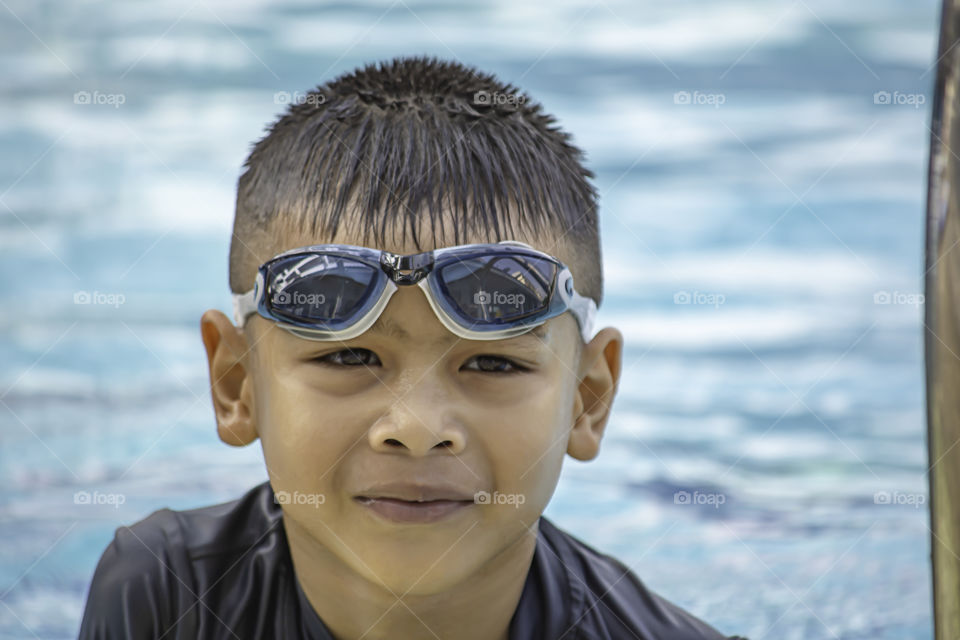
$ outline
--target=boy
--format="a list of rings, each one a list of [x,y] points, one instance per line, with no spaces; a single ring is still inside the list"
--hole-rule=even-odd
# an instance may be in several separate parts
[[[623,338],[615,327],[592,332],[593,316],[603,292],[595,190],[568,135],[513,87],[462,65],[415,56],[342,75],[291,106],[253,150],[240,179],[229,267],[237,322],[212,309],[200,321],[220,439],[237,447],[260,439],[269,479],[234,502],[181,512],[165,509],[117,532],[94,573],[80,638],[260,638],[517,640],[531,638],[722,639],[722,634],[646,589],[628,567],[560,530],[541,515],[555,488],[565,453],[583,462],[596,457],[619,381]]]

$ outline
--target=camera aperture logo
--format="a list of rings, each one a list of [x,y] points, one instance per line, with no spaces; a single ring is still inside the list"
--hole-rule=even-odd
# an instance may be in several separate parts
[[[95,290],[91,292],[83,290],[74,292],[73,297],[74,304],[81,305],[101,305],[112,306],[116,308],[125,303],[125,296],[120,293],[114,293],[100,292]]]
[[[474,304],[480,306],[494,305],[507,306],[522,307],[525,302],[525,295],[520,293],[505,293],[497,291],[487,292],[489,291],[481,290],[474,293],[473,300]]]
[[[674,293],[673,299],[675,304],[681,305],[694,305],[711,306],[718,308],[725,303],[725,295],[721,293],[696,291],[690,292],[685,290],[681,290]]]
[[[525,503],[525,496],[522,494],[507,494],[494,491],[492,494],[485,491],[479,491],[474,494],[474,503],[480,505],[512,505],[516,508]]]
[[[716,109],[725,104],[726,98],[725,94],[721,93],[709,93],[696,90],[692,91],[679,91],[674,93],[673,100],[674,104],[681,105],[703,105],[712,106]]]
[[[674,503],[680,505],[710,505],[717,509],[726,502],[726,496],[722,493],[712,493],[696,491],[692,493],[684,490],[681,490],[674,493]]]
[[[273,294],[272,299],[273,304],[287,306],[308,306],[317,307],[322,306],[325,302],[325,295],[321,293],[307,293],[299,291],[281,291]]]
[[[503,105],[518,106],[524,104],[526,100],[526,96],[521,93],[512,93],[490,92],[481,90],[474,93],[472,100],[474,105],[490,106],[497,105]]]
[[[113,493],[102,493],[98,491],[88,492],[90,491],[79,491],[75,493],[73,498],[74,504],[83,505],[110,505],[117,509],[125,502],[125,495]]]
[[[905,93],[898,91],[889,92],[885,90],[881,90],[874,93],[873,98],[874,105],[902,105],[911,106],[918,109],[926,103],[926,96],[922,93]]]
[[[106,105],[118,108],[125,103],[126,99],[125,94],[121,93],[104,93],[97,91],[90,92],[82,90],[75,93],[73,97],[74,104],[81,105]]]
[[[896,291],[878,290],[873,295],[873,300],[875,305],[902,305],[911,306],[918,308],[925,303],[925,296],[921,293],[913,293]]]
[[[874,494],[874,503],[878,505],[904,505],[919,508],[926,503],[926,495],[922,493],[904,493],[897,491],[879,491]]]
[[[284,105],[292,104],[293,105],[307,104],[316,107],[326,103],[326,97],[323,93],[315,92],[308,92],[296,91],[292,92],[284,91],[275,92],[273,99],[275,104]]]
[[[282,505],[309,505],[317,508],[325,502],[325,495],[321,493],[303,493],[299,491],[288,492],[286,491],[276,491],[274,494],[274,503]]]

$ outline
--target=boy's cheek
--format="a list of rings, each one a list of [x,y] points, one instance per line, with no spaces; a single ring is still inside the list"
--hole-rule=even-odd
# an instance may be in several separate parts
[[[272,426],[267,429],[267,435],[261,439],[265,462],[273,480],[283,485],[308,491],[329,490],[336,478],[336,465],[344,463],[352,442],[346,430],[334,428],[324,420],[296,420],[297,416],[290,417],[274,416]]]
[[[569,436],[570,410],[553,401],[538,404],[528,404],[523,411],[509,416],[501,416],[501,421],[495,430],[487,430],[485,434],[492,465],[499,470],[499,474],[504,482],[530,482],[543,473],[552,474],[562,461]]]
[[[337,465],[349,458],[347,454],[356,440],[349,432],[348,422],[324,410],[323,405],[308,406],[291,398],[286,405],[275,395],[267,405],[270,410],[259,418],[265,423],[260,432],[264,459],[275,493],[283,491],[290,494],[291,504],[304,505],[312,511],[323,510],[340,498],[331,494],[336,486]]]

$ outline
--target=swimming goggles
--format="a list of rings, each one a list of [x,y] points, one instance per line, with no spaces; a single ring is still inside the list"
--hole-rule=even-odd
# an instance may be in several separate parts
[[[297,248],[277,255],[259,267],[253,290],[233,296],[235,321],[241,328],[249,314],[256,313],[302,339],[325,341],[349,340],[363,333],[373,325],[399,286],[419,285],[440,322],[453,333],[465,339],[496,340],[520,335],[569,310],[576,317],[584,343],[590,341],[597,308],[593,300],[575,292],[571,270],[555,258],[521,242],[508,240],[497,243],[460,245],[407,255],[353,245],[327,244]]]

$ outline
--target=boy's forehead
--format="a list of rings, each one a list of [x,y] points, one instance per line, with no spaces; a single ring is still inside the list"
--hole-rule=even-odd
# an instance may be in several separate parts
[[[271,247],[270,254],[264,260],[284,251],[305,246],[321,244],[339,244],[363,246],[399,254],[410,254],[463,244],[484,243],[497,242],[492,235],[471,234],[467,235],[460,233],[457,238],[448,226],[446,234],[438,231],[434,234],[428,232],[419,236],[419,248],[409,233],[405,237],[387,236],[385,243],[372,239],[370,234],[340,229],[334,235],[294,231],[288,231],[277,234],[275,246]],[[515,240],[523,242],[538,250],[564,260],[557,252],[558,248],[555,242],[546,241],[526,235],[520,236],[504,236],[503,239]]]

